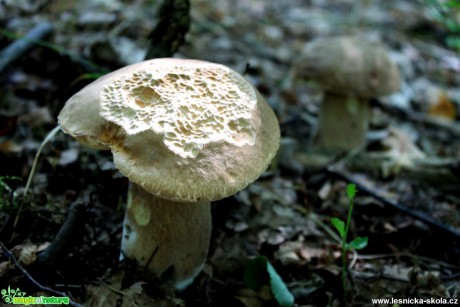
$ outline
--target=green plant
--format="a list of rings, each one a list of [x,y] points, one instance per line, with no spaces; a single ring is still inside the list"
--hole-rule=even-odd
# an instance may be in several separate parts
[[[445,39],[445,42],[448,47],[451,48],[457,52],[460,52],[460,2],[457,0],[425,0],[425,2],[428,6],[429,14],[447,31],[447,35]]]
[[[244,282],[247,287],[257,291],[262,286],[269,283],[273,295],[278,303],[282,307],[291,307],[294,303],[294,297],[289,290],[286,285],[265,256],[258,256],[247,263],[244,273]]]
[[[347,260],[346,256],[348,251],[353,250],[358,250],[362,249],[366,247],[368,243],[368,237],[357,237],[351,241],[352,242],[347,243],[347,237],[351,220],[354,204],[354,199],[357,192],[356,185],[354,184],[348,184],[346,190],[349,203],[348,213],[346,223],[338,218],[332,218],[331,222],[338,232],[340,236],[341,241],[342,271],[342,284],[344,301],[346,301],[347,293]]]
[[[7,182],[7,181],[14,180],[21,180],[21,178],[13,176],[0,176],[0,210],[4,210],[18,207],[18,204],[15,196],[16,196],[13,190]]]
[[[15,289],[11,289],[11,288],[9,285],[7,289],[2,289],[0,293],[2,295],[2,299],[3,299],[5,303],[10,304],[13,302],[13,298],[18,297],[23,297],[27,294],[26,293],[19,290],[19,288]]]

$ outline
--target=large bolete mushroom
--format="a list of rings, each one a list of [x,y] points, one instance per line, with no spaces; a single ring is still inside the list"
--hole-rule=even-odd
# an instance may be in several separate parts
[[[85,145],[98,149],[111,149],[115,165],[130,181],[122,241],[122,256],[136,260],[139,266],[160,277],[167,271],[177,289],[182,289],[189,285],[202,268],[207,254],[211,231],[210,202],[232,195],[258,178],[267,167],[278,149],[280,133],[277,120],[272,110],[260,95],[241,75],[222,65],[202,61],[179,59],[155,59],[123,67],[93,82],[70,98],[59,115],[59,125],[65,133],[69,134]]]
[[[398,68],[390,59],[383,47],[352,37],[335,37],[315,40],[307,45],[300,58],[296,72],[297,77],[306,78],[318,83],[325,91],[320,113],[315,142],[318,147],[324,150],[334,152],[352,150],[364,145],[369,119],[369,99],[390,94],[398,90],[400,85],[400,80]]]

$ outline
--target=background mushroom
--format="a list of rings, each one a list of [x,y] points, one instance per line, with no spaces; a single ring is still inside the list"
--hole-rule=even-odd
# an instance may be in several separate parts
[[[369,109],[368,100],[371,98],[390,94],[398,90],[400,85],[400,79],[398,69],[388,56],[385,50],[380,46],[352,37],[336,37],[315,40],[307,45],[301,56],[295,76],[312,80],[321,85],[325,92],[320,112],[315,141],[316,145],[323,150],[335,152],[340,151],[348,151],[364,145],[369,119]]]
[[[127,66],[98,79],[70,98],[59,115],[59,123],[63,131],[71,135],[83,144],[98,149],[111,149],[115,165],[130,181],[122,241],[122,254],[126,257],[135,259],[141,268],[147,267],[150,272],[161,277],[166,271],[178,289],[185,288],[202,269],[208,249],[211,231],[210,202],[232,195],[259,177],[273,158],[279,145],[279,125],[273,112],[257,91],[241,76],[225,66],[202,61],[178,59],[155,59]]]

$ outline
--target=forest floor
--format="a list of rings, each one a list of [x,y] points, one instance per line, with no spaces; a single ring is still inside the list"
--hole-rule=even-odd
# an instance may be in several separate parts
[[[149,44],[148,36],[158,20],[158,1],[95,0],[65,1],[43,0],[2,0],[0,4],[0,119],[0,275],[1,304],[16,290],[29,296],[59,296],[56,291],[85,306],[277,306],[268,284],[257,290],[249,289],[244,279],[245,265],[256,256],[266,256],[293,295],[297,306],[372,306],[372,298],[460,299],[460,7],[447,9],[437,1],[271,0],[191,0],[191,28],[175,57],[201,59],[226,65],[243,74],[262,93],[279,118],[282,138],[280,152],[276,160],[261,178],[233,197],[213,203],[213,230],[211,246],[204,270],[185,291],[177,292],[130,274],[128,265],[118,262],[128,180],[114,166],[111,153],[84,148],[68,135],[57,133],[43,149],[29,189],[25,191],[36,153],[46,136],[57,124],[57,116],[68,98],[99,75],[143,59]],[[370,127],[365,147],[356,152],[332,157],[326,162],[317,162],[308,155],[313,140],[322,98],[322,91],[294,75],[305,45],[316,38],[350,35],[383,45],[400,70],[401,89],[393,95],[372,99]],[[343,302],[341,271],[341,243],[330,218],[346,219],[349,206],[346,189],[349,182],[358,186],[348,238],[368,237],[368,246],[348,253],[348,280],[347,303]],[[83,203],[84,212],[62,255],[50,263],[36,263],[39,255],[53,241],[76,203]],[[39,24],[47,35],[15,59],[3,64],[4,50]]]

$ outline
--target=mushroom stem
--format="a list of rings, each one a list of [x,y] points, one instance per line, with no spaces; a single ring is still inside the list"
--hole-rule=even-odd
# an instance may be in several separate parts
[[[369,108],[367,99],[354,96],[337,94],[326,91],[320,112],[318,125],[315,142],[318,147],[323,150],[332,152],[345,151],[349,151],[363,146],[365,142],[365,138],[368,126]]]
[[[136,260],[138,266],[151,272],[162,279],[169,279],[177,289],[183,289],[189,285],[202,269],[208,252],[212,226],[210,207],[210,202],[182,203],[159,198],[147,192],[137,184],[130,182],[128,194],[127,208],[124,223],[122,241],[122,257]]]

